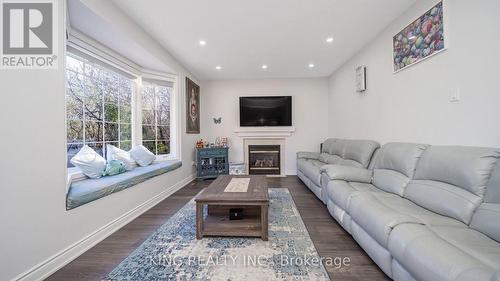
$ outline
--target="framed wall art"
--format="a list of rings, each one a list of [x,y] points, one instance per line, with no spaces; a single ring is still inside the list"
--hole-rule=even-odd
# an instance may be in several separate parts
[[[394,72],[397,72],[424,60],[447,49],[446,48],[445,22],[443,1],[439,1],[438,3],[414,21],[407,26],[393,37],[393,60]]]
[[[186,77],[186,106],[187,104],[186,113],[186,134],[200,134],[200,87],[190,79]]]

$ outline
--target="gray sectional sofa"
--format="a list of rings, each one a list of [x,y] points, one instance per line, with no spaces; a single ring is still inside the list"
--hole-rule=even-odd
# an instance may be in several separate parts
[[[451,281],[500,281],[500,149],[456,146],[436,146],[408,143],[389,143],[380,147],[375,141],[328,139],[322,146],[321,153],[299,152],[297,162],[299,178],[325,203],[330,213],[353,237],[383,271],[394,280]]]
[[[298,176],[314,194],[326,204],[325,188],[324,187],[328,182],[327,178],[322,175],[320,168],[327,164],[335,164],[345,166],[349,166],[361,168],[367,168],[374,152],[380,146],[376,141],[362,140],[327,139],[322,145],[320,153],[316,152],[297,152],[297,172]]]

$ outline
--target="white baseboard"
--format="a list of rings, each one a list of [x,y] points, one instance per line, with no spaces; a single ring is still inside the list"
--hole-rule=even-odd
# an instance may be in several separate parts
[[[12,281],[36,281],[45,279],[58,270],[112,234],[154,206],[180,189],[190,182],[196,177],[193,174],[160,193],[147,201],[126,213],[77,242],[25,272],[12,279]]]

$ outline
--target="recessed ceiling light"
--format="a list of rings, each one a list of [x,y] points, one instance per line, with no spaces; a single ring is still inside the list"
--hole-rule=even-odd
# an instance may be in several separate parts
[[[312,63],[311,63],[307,66],[310,68],[314,68],[316,66]]]
[[[333,37],[330,37],[326,38],[326,40],[327,43],[331,43],[335,40],[334,39]]]
[[[215,66],[216,70],[221,70],[221,66],[216,66],[216,68]]]
[[[267,69],[269,67],[266,65],[262,65],[261,69],[262,68],[263,69]]]
[[[201,46],[205,46],[206,45],[206,41],[202,40],[200,40],[199,43]]]

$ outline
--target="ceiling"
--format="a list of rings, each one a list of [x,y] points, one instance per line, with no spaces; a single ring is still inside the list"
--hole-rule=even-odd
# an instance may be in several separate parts
[[[132,38],[121,29],[114,26],[98,15],[86,5],[79,1],[73,0],[75,1],[67,1],[68,5],[68,10],[71,28],[83,33],[128,59],[145,68],[155,70],[161,70],[168,71],[168,67],[152,55]]]
[[[416,0],[253,0],[249,1],[227,0],[140,0],[113,0],[114,4],[145,30],[195,75],[201,80],[312,77],[321,77],[328,76],[369,42],[391,22],[406,10]],[[334,41],[330,43],[325,42],[327,37],[333,37]],[[206,41],[205,47],[199,44],[200,39]],[[265,64],[269,67],[264,70],[261,66]],[[216,66],[221,66],[221,70],[216,70]],[[307,66],[312,63],[313,69]]]

